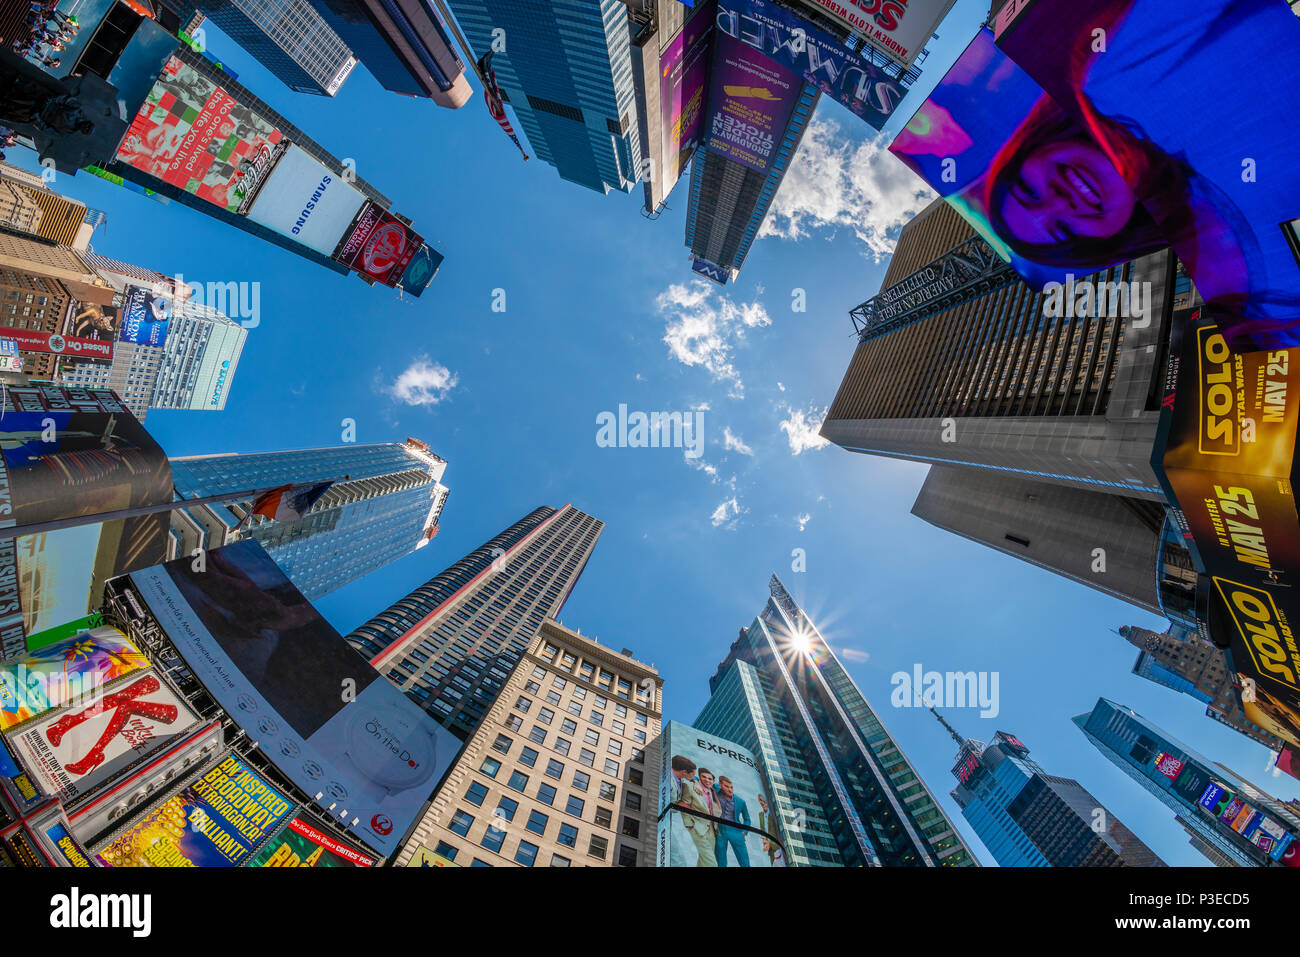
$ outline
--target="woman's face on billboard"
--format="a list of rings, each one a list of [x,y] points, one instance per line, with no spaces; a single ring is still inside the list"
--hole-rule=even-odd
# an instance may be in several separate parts
[[[1067,243],[1075,238],[1102,239],[1117,235],[1130,220],[1137,204],[1136,197],[1102,151],[1094,144],[1068,139],[1039,146],[1026,156],[1016,177],[1012,179],[1002,202],[1001,217],[1014,238],[1028,244],[1045,246]]]

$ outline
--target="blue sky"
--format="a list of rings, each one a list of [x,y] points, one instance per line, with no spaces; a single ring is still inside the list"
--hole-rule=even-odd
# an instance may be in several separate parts
[[[1162,619],[930,526],[909,515],[926,467],[816,446],[816,425],[838,386],[854,346],[848,310],[877,291],[898,226],[925,202],[918,183],[846,109],[823,101],[768,223],[736,283],[723,289],[693,279],[683,237],[685,183],[657,222],[640,216],[641,193],[600,195],[569,184],[538,159],[525,164],[477,99],[459,112],[386,92],[360,68],[333,100],[294,94],[212,27],[207,42],[245,84],[389,196],[447,261],[420,300],[337,275],[183,206],[165,207],[82,173],[52,185],[109,215],[92,242],[96,251],[194,281],[261,281],[262,323],[251,331],[224,412],[152,412],[146,425],[171,456],[339,445],[345,419],[354,419],[359,443],[421,438],[448,461],[449,501],[432,545],[318,603],[344,633],[538,505],[572,503],[607,523],[594,556],[562,615],[564,623],[656,665],[665,679],[665,717],[691,722],[708,696],[707,681],[737,633],[763,608],[769,575],[776,571],[806,609],[983,863],[993,864],[948,796],[955,746],[927,711],[890,707],[892,674],[913,669],[998,672],[1001,713],[986,720],[971,708],[946,713],[961,732],[987,741],[998,728],[1016,733],[1048,772],[1078,779],[1170,864],[1205,865],[1167,809],[1103,759],[1069,721],[1105,696],[1130,706],[1197,749],[1285,799],[1300,795],[1300,781],[1272,775],[1268,750],[1209,720],[1197,702],[1129,674],[1137,652],[1110,630],[1127,623],[1163,629]],[[705,453],[693,466],[678,449],[598,448],[595,417],[622,404],[642,412],[704,410]],[[903,121],[973,33],[988,3],[959,0],[917,86],[898,114]],[[795,548],[806,552],[806,572],[791,571]],[[505,291],[505,312],[491,311],[495,289]],[[792,311],[797,289],[806,295],[806,312]]]

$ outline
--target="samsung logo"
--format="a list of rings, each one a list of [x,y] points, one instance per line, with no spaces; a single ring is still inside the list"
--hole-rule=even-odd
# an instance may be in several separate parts
[[[333,182],[333,177],[325,175],[305,206],[299,215],[295,225],[291,230],[294,235],[298,235],[325,192],[329,184]]]

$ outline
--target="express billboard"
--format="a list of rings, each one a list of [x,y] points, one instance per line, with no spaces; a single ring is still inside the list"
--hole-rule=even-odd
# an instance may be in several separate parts
[[[171,314],[171,304],[169,299],[157,291],[128,284],[122,294],[122,319],[119,334],[120,341],[163,348],[166,342]]]
[[[199,867],[224,867],[240,865],[292,809],[291,803],[246,764],[231,754],[192,783],[184,787],[98,852],[98,859],[104,866]]]
[[[806,4],[853,31],[874,47],[904,66],[910,66],[956,0],[803,0]]]
[[[80,700],[11,731],[7,737],[13,752],[42,790],[66,803],[80,797],[179,736],[194,724],[197,716],[151,670],[135,674],[89,704]]]
[[[373,859],[347,844],[331,836],[304,817],[295,816],[286,823],[280,832],[264,845],[246,866],[255,867],[306,867],[325,868],[348,867],[370,867],[376,863]]]
[[[55,643],[16,659],[0,663],[0,731],[5,731],[77,699],[89,700],[117,681],[149,666],[148,661],[121,631],[109,626],[101,626]]]
[[[364,195],[337,173],[333,173],[317,160],[296,145],[290,145],[275,164],[246,214],[249,219],[326,256],[331,256],[365,200]]]
[[[1190,17],[1164,0],[1038,0],[1023,10],[998,38],[998,44],[1059,106],[1060,114],[1087,128],[1092,149],[1100,148],[1122,176],[1093,199],[1107,210],[1140,204],[1148,214],[1141,223],[1117,217],[1094,218],[1091,232],[1055,238],[1050,245],[1054,258],[1068,261],[1067,250],[1098,242],[1131,256],[1154,242],[1172,244],[1213,314],[1227,343],[1239,352],[1300,346],[1300,263],[1282,224],[1300,211],[1300,181],[1291,173],[1300,150],[1300,90],[1294,83],[1270,84],[1254,96],[1232,80],[1230,65],[1249,64],[1252,76],[1291,76],[1300,60],[1300,31],[1291,12],[1273,0],[1204,0]],[[1031,180],[1031,169],[1062,149],[1062,133],[1029,118],[1008,142],[1005,167]],[[1004,202],[1016,205],[1014,185]]]
[[[1235,354],[1204,308],[1177,310],[1173,323],[1170,361],[1152,465],[1187,530],[1187,546],[1209,586],[1198,606],[1198,618],[1208,638],[1230,651],[1247,717],[1293,744],[1300,743],[1300,657],[1292,627],[1300,608],[1289,579],[1300,572],[1300,539],[1294,491],[1294,455],[1300,404],[1294,384],[1300,372],[1300,349]]]
[[[712,42],[709,101],[705,128],[700,135],[711,152],[764,174],[769,170],[803,87],[803,82],[798,76],[739,39],[717,29]]]
[[[393,288],[397,285],[423,241],[410,227],[371,201],[366,201],[334,250],[333,258],[340,263],[373,280]]]
[[[197,679],[288,779],[326,812],[340,808],[338,820],[363,841],[385,855],[393,851],[462,745],[370,666],[310,604],[254,539],[208,551],[204,570],[196,571],[188,558],[132,573],[130,582]]]
[[[168,457],[134,417],[110,391],[28,386],[6,388],[0,401],[0,527],[19,526],[172,501],[174,492]],[[167,551],[168,517],[161,514],[104,523],[95,523],[39,534],[0,539],[0,659],[20,657],[28,648],[27,638],[83,617],[99,604],[107,578],[162,560]]]
[[[173,55],[168,60],[119,147],[115,159],[236,214],[274,164],[282,133],[275,124],[241,103],[213,81]]]
[[[768,0],[718,0],[717,29],[760,52],[839,102],[874,129],[880,130],[906,94],[906,89],[883,69],[804,19]]]
[[[659,810],[658,866],[753,867],[786,866],[776,809],[753,755],[741,746],[675,721],[663,726],[661,741],[662,761]]]

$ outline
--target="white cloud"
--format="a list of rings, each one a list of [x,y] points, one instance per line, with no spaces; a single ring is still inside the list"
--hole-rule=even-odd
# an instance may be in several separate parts
[[[782,392],[786,392],[786,388],[782,382],[778,381],[777,384],[778,389]]]
[[[711,522],[714,527],[725,526],[730,529],[735,529],[738,517],[745,511],[734,495],[723,502],[711,513]]]
[[[747,456],[752,456],[753,452],[752,448],[745,444],[741,438],[732,433],[729,427],[724,427],[724,449],[728,451],[734,451]]]
[[[663,341],[668,345],[671,356],[687,366],[703,366],[715,381],[731,382],[731,396],[743,397],[743,383],[731,360],[732,352],[738,342],[743,339],[746,329],[771,325],[771,320],[763,306],[759,302],[737,303],[725,296],[718,294],[703,280],[688,284],[674,284],[657,297],[656,304],[661,314],[668,318]]]
[[[458,383],[458,376],[446,367],[431,361],[426,354],[416,358],[397,378],[387,390],[396,399],[406,404],[415,406],[439,404]]]
[[[709,411],[711,408],[710,404],[706,401],[700,403],[691,405],[689,409],[696,411]]]
[[[853,662],[864,662],[868,660],[871,655],[867,652],[849,647],[844,647],[839,650],[839,655],[846,660]]]
[[[795,517],[801,532],[804,531],[807,524],[811,519],[811,513],[801,513]]]
[[[823,448],[830,443],[818,433],[827,412],[825,408],[819,411],[814,407],[806,411],[787,406],[788,417],[780,422],[780,429],[786,433],[792,454],[797,455],[805,451]]]
[[[866,252],[877,262],[894,251],[898,229],[936,196],[909,168],[886,150],[888,137],[880,135],[856,144],[842,133],[837,121],[816,116],[806,130],[800,146],[758,236],[771,235],[793,240],[813,235],[816,231],[850,228],[866,246]]]

